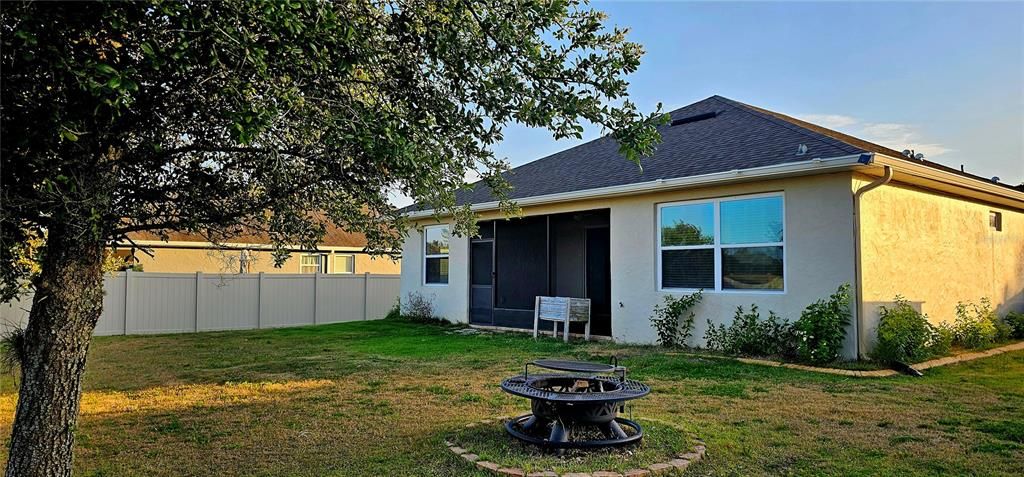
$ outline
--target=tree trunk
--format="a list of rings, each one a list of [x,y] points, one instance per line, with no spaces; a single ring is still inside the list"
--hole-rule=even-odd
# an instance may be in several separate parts
[[[69,223],[66,227],[53,227],[48,232],[41,273],[35,283],[35,294],[25,334],[20,392],[11,438],[9,459],[6,469],[6,477],[71,476],[72,452],[81,391],[81,382],[92,333],[102,311],[103,289],[102,263],[104,244],[78,224]]]

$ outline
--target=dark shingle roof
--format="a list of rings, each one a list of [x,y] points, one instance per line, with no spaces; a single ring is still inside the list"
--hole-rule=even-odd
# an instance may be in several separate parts
[[[659,128],[662,140],[654,154],[641,160],[642,169],[619,155],[617,143],[611,137],[603,137],[514,168],[506,174],[513,187],[508,198],[515,199],[637,183],[746,169],[870,152],[901,158],[900,152],[787,116],[716,95],[670,112],[673,121],[709,113],[717,113],[714,117],[674,126],[666,125]],[[458,204],[490,202],[495,200],[489,188],[479,182],[474,189],[456,193]],[[917,161],[943,170],[981,179],[957,170],[926,161]],[[805,155],[796,155],[800,143],[808,147]],[[412,205],[406,211],[419,210],[418,205]]]

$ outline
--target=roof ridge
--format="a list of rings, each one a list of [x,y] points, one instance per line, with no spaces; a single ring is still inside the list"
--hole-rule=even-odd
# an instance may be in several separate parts
[[[800,124],[787,121],[767,113],[768,110],[730,99],[716,94],[713,98],[722,103],[737,110],[744,112],[750,115],[776,124],[790,130],[824,143],[846,149],[851,153],[863,152],[865,148],[860,148],[853,144],[830,136],[806,127]],[[831,131],[839,134],[843,134],[836,131]],[[775,114],[784,115],[770,111]]]

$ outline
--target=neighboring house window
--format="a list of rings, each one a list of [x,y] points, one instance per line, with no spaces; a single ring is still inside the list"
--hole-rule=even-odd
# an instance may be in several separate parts
[[[447,284],[449,272],[449,244],[450,234],[448,226],[430,226],[424,229],[424,284]]]
[[[1002,231],[1002,216],[1001,212],[994,211],[990,211],[989,218],[989,224],[991,229],[995,231]]]
[[[717,291],[744,290],[784,291],[784,199],[782,194],[764,195],[663,204],[658,206],[659,274],[659,288],[665,290],[692,290],[701,289]]]
[[[327,257],[323,254],[302,254],[300,257],[300,273],[327,273]]]
[[[351,254],[334,254],[334,273],[347,274],[351,274],[355,273],[355,255]]]

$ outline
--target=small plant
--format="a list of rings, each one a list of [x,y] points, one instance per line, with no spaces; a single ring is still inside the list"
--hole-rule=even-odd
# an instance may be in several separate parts
[[[700,302],[702,297],[702,291],[700,290],[692,294],[678,297],[666,295],[663,303],[655,306],[650,320],[658,335],[658,342],[665,347],[685,347],[687,340],[691,337],[695,318],[695,314],[690,310]]]
[[[433,305],[431,300],[425,297],[420,292],[410,292],[404,302],[400,304],[401,314],[404,319],[416,322],[429,322],[436,321],[439,319],[434,316]]]
[[[837,360],[846,334],[846,327],[850,321],[850,307],[849,284],[843,284],[827,300],[820,300],[810,305],[804,310],[794,326],[797,340],[797,357],[802,361],[818,364],[831,362]]]
[[[992,308],[988,298],[982,297],[978,304],[971,302],[959,302],[956,307],[956,318],[953,326],[954,334],[954,343],[963,347],[973,349],[986,347],[996,342],[1000,337],[1000,333],[1006,334],[1006,327],[1001,330],[995,325],[999,321]]]
[[[922,360],[932,354],[936,331],[929,323],[927,315],[919,314],[904,297],[897,295],[894,299],[895,303],[892,307],[880,306],[880,320],[877,330],[877,344],[871,356],[876,360],[888,363],[910,363]]]
[[[933,330],[932,341],[929,346],[932,356],[941,356],[949,354],[952,348],[954,342],[955,332],[953,326],[948,323],[943,322],[932,326]]]
[[[384,319],[393,320],[397,320],[402,318],[401,305],[401,299],[396,297],[395,303],[389,310]]]
[[[708,321],[708,328],[705,334],[706,347],[711,350],[731,355],[768,356],[778,356],[789,357],[794,354],[792,325],[779,317],[771,310],[767,319],[761,321],[757,306],[752,304],[749,312],[745,312],[742,306],[738,307],[732,323],[728,327],[724,324],[716,325]]]
[[[1010,312],[1002,319],[1009,327],[1011,331],[1010,335],[1012,339],[1024,339],[1024,313],[1014,312]]]
[[[13,328],[4,332],[0,337],[0,372],[14,375],[20,367],[24,357],[24,348],[25,330],[21,328]]]

